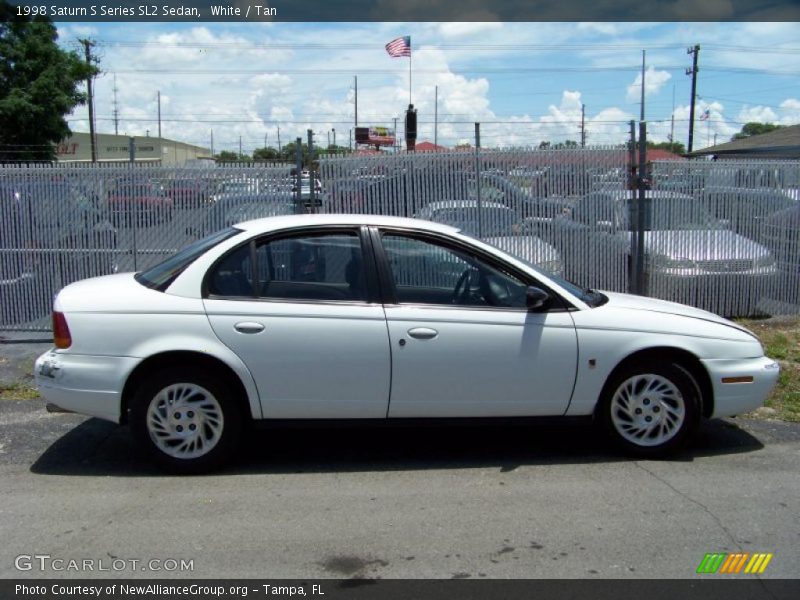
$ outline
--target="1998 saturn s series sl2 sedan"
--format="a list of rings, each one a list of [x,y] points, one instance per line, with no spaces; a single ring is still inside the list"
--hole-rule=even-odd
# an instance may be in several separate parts
[[[759,407],[778,378],[778,364],[764,356],[760,343],[748,330],[710,313],[682,305],[627,295],[581,289],[448,226],[418,220],[359,215],[278,216],[243,223],[199,240],[148,271],[95,278],[68,285],[57,295],[53,312],[55,348],[38,358],[34,370],[43,397],[60,408],[130,425],[137,439],[164,466],[178,472],[200,472],[220,465],[232,453],[248,421],[264,419],[406,419],[411,418],[593,416],[624,449],[644,457],[672,453],[688,441],[700,418],[738,414]]]

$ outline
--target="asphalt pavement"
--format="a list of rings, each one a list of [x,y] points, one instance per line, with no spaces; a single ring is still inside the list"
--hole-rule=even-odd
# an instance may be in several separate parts
[[[614,454],[589,427],[559,425],[352,429],[329,428],[257,429],[248,436],[238,462],[221,474],[193,477],[166,476],[151,466],[134,445],[128,428],[74,415],[46,413],[42,400],[0,401],[0,577],[155,577],[364,578],[692,578],[704,555],[711,552],[763,552],[775,554],[762,577],[797,577],[800,564],[800,425],[740,419],[718,420],[705,424],[695,447],[672,461],[636,461]],[[72,570],[70,561],[91,560],[94,570]],[[178,569],[168,560],[192,564]]]

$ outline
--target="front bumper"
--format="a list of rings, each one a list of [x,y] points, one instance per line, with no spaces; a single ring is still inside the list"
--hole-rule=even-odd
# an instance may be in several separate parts
[[[742,359],[707,359],[702,361],[710,376],[714,394],[714,408],[712,417],[731,416],[751,411],[761,406],[777,382],[780,370],[778,363],[767,357]],[[727,383],[722,380],[739,382]]]
[[[118,357],[79,355],[57,351],[53,349],[40,356],[35,363],[34,369],[35,383],[45,400],[64,410],[95,417],[119,423],[121,419],[121,400],[124,383],[128,375],[136,365],[139,359],[128,357]]]

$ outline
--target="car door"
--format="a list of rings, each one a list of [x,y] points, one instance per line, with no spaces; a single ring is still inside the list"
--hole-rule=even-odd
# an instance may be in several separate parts
[[[555,299],[551,308],[540,312],[526,310],[525,295],[529,281],[508,266],[470,249],[434,235],[423,235],[382,228],[374,233],[376,252],[382,271],[382,286],[388,291],[385,309],[392,350],[392,378],[389,417],[464,417],[561,415],[567,410],[576,377],[577,341],[574,324],[568,310]]]
[[[383,308],[377,298],[372,253],[365,251],[358,228],[305,229],[286,234],[254,240],[229,252],[210,269],[204,283],[204,303],[212,328],[220,340],[236,352],[247,365],[257,385],[265,418],[384,418],[387,412],[390,376],[390,350]]]

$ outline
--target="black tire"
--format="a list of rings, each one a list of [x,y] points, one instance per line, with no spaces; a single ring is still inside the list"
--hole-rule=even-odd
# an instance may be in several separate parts
[[[178,474],[199,474],[215,470],[224,465],[234,454],[241,438],[245,419],[241,406],[232,392],[233,386],[223,377],[213,372],[202,372],[186,366],[178,366],[157,372],[144,379],[132,398],[129,419],[135,439],[159,466],[170,472]],[[195,446],[209,445],[192,453],[187,451],[183,457],[175,455],[184,444],[175,438],[184,434]],[[170,430],[163,429],[160,443],[156,441],[155,427],[149,424],[160,415],[160,422],[170,425]],[[167,398],[172,398],[184,408],[166,406]],[[173,428],[183,428],[184,433],[180,434]],[[150,413],[151,405],[157,416]],[[211,399],[202,392],[209,392]]]
[[[682,449],[693,436],[699,423],[701,400],[699,387],[687,369],[676,362],[657,362],[653,360],[640,362],[628,365],[614,373],[605,385],[599,406],[599,423],[617,447],[632,456],[656,458],[673,455]]]

